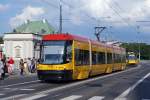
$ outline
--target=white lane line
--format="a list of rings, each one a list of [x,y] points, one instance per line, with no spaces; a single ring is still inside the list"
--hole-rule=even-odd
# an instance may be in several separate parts
[[[0,93],[0,96],[5,95],[5,94]]]
[[[103,100],[104,98],[104,96],[95,96],[89,99],[87,100]]]
[[[138,65],[138,67],[141,67],[141,65]]]
[[[17,100],[14,98],[16,98],[27,95],[28,94],[17,94],[19,95],[14,95],[9,97],[3,98],[0,99],[1,100],[11,100],[9,99],[13,100]]]
[[[12,89],[10,88],[3,88],[6,89]]]
[[[126,97],[131,91],[135,89],[135,87],[139,85],[140,83],[144,81],[144,79],[145,79],[150,76],[150,73],[147,74],[133,85],[133,86],[130,87],[126,90],[120,95],[113,100],[119,100],[125,98],[126,98]]]
[[[36,90],[34,89],[21,89],[19,90],[31,91]]]
[[[3,88],[8,91],[13,91],[18,90],[18,88]]]
[[[78,99],[82,97],[81,95],[73,95],[65,98],[59,99],[62,100],[74,100]]]
[[[2,86],[0,86],[0,88],[6,88],[7,87],[20,85],[31,83],[38,82],[40,82],[40,80],[35,80],[37,81],[32,81],[20,83],[8,85]]]
[[[43,94],[44,95],[45,94],[49,94],[47,93],[53,92],[64,89],[68,88],[79,85],[87,83],[101,79],[106,78],[112,76],[117,75],[121,73],[127,72],[132,70],[140,68],[142,66],[138,66],[138,67],[133,68],[119,72],[114,73],[103,76],[98,77],[96,78],[88,79],[84,81],[80,81],[75,83],[65,85],[51,89],[44,91],[39,92],[32,95],[33,96],[34,95],[35,96]]]
[[[79,85],[87,83],[101,79],[105,78],[116,75],[122,73],[130,71],[136,69],[140,68],[140,66],[139,66],[131,69],[130,69],[119,72],[114,73],[103,76],[98,77],[90,79],[84,80],[85,81],[81,81],[74,83],[65,85],[55,88],[44,91],[42,91],[38,93],[35,94],[43,94],[53,92],[67,88],[68,88]]]
[[[40,94],[38,95],[37,95],[29,97],[22,99],[19,100],[30,100],[39,99],[39,98],[47,96],[46,94]]]

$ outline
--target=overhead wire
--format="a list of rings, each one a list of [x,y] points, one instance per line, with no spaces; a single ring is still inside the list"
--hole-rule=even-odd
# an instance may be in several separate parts
[[[124,19],[116,9],[105,0],[103,1],[112,9],[114,13],[120,17],[122,21],[128,25],[129,27],[133,27],[131,24],[129,24],[128,20]],[[98,22],[96,21],[101,21],[96,19],[97,18],[92,17],[88,14],[87,13],[82,11],[82,15],[83,14],[92,20]],[[41,0],[55,8],[59,9],[59,7],[51,3],[46,0]],[[62,0],[62,3],[72,9],[76,8],[75,7],[69,4]],[[118,7],[121,11],[124,11],[119,5],[117,2],[112,0],[113,4]],[[135,28],[136,27],[134,27],[134,28]],[[137,30],[136,31],[137,33]]]
[[[86,13],[84,12],[82,12],[83,14],[92,20],[97,22],[97,20],[99,24],[100,20],[95,19],[97,18],[92,17]],[[63,1],[63,3],[72,9],[73,9],[76,8],[71,5]],[[105,31],[105,33],[106,33],[106,32]]]
[[[61,2],[70,8],[73,9],[75,9],[75,7],[69,4],[64,1]],[[97,21],[95,18],[90,16],[86,13],[82,11],[83,14],[89,18],[95,21]]]
[[[59,9],[59,6],[57,6],[51,3],[46,0],[39,0],[43,2],[44,2],[54,8]]]
[[[118,15],[124,23],[125,23],[130,27],[134,27],[132,26],[128,23],[128,20],[124,19],[118,12],[115,8],[114,10],[114,7],[107,2],[107,0],[104,0],[104,1],[114,12],[114,14],[115,12],[117,16]]]
[[[125,10],[122,7],[120,7],[120,5],[118,4],[118,2],[115,1],[115,0],[111,0],[111,1],[115,5],[116,9],[119,9],[121,12],[125,12]],[[110,33],[115,33],[115,32],[113,32],[112,28],[114,29],[114,27],[111,26],[109,27],[110,28]],[[120,21],[117,21],[118,22],[114,21],[114,22],[112,21],[112,22],[109,21],[109,23],[122,23]],[[118,11],[115,11],[115,13],[117,13],[117,15],[119,15],[119,18],[120,16],[123,17],[118,13]],[[110,7],[107,2],[107,5]],[[116,30],[116,31],[118,31]],[[105,2],[106,3],[106,2]],[[123,18],[122,19],[123,19]],[[123,20],[124,21],[124,20]],[[129,26],[129,25],[128,25]],[[110,27],[111,27],[111,28]],[[114,34],[113,34],[114,35]],[[116,37],[116,36],[115,36]],[[118,40],[118,39],[117,39]]]

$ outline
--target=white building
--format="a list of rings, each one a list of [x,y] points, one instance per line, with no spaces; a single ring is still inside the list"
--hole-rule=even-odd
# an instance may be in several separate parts
[[[7,33],[5,33],[3,38],[4,42],[4,53],[6,57],[13,57],[14,60],[17,61],[21,59],[30,58],[36,57],[34,58],[38,59],[40,56],[40,44],[42,39],[42,35],[45,34],[55,33],[53,27],[49,25],[49,24],[46,20],[38,21],[29,21],[29,20],[25,22],[25,23],[13,30],[13,32]]]
[[[24,59],[25,58],[32,58],[34,57],[38,59],[39,58],[40,50],[40,41],[42,40],[42,36],[37,34],[31,33],[5,33],[5,35],[3,39],[4,39],[4,52],[7,58],[8,57],[13,57],[15,61],[16,60],[20,60],[20,58]]]

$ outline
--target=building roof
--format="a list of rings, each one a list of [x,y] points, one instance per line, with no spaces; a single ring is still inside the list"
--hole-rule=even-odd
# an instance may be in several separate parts
[[[16,29],[12,30],[17,33],[33,33],[44,34],[48,34],[56,32],[55,31],[55,29],[49,24],[47,20],[43,19],[45,20],[35,21],[31,21],[27,20],[25,23],[20,26],[19,25]]]

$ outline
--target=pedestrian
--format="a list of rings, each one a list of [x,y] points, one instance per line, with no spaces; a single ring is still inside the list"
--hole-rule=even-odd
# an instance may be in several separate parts
[[[40,59],[38,57],[37,62],[37,66],[40,62]]]
[[[20,59],[19,65],[20,69],[20,75],[23,75],[24,71],[24,64],[23,59]]]
[[[24,60],[24,70],[25,74],[28,74],[28,67],[26,57]]]
[[[34,73],[35,71],[35,69],[36,61],[34,57],[33,58],[31,61],[31,73]]]
[[[2,74],[4,73],[4,67],[2,59],[0,59],[0,80],[3,80],[4,78]]]
[[[9,67],[8,65],[8,70],[9,74],[12,74],[14,67],[13,69],[14,65],[14,61],[12,57],[10,57],[10,59],[8,61]]]
[[[2,73],[2,77],[5,78],[5,73],[8,73],[6,61],[6,57],[7,56],[3,55],[3,59],[2,60],[4,68],[3,69],[4,72]]]
[[[27,60],[28,71],[31,72],[31,68],[32,70],[31,65],[31,59],[29,57]]]
[[[9,69],[9,62],[8,64],[9,58],[10,57],[7,57],[5,62],[6,64],[7,73],[9,73],[8,67]]]
[[[7,72],[6,59],[4,57],[2,60],[4,68],[3,67],[3,71],[2,76],[4,80],[5,77],[5,73]]]

